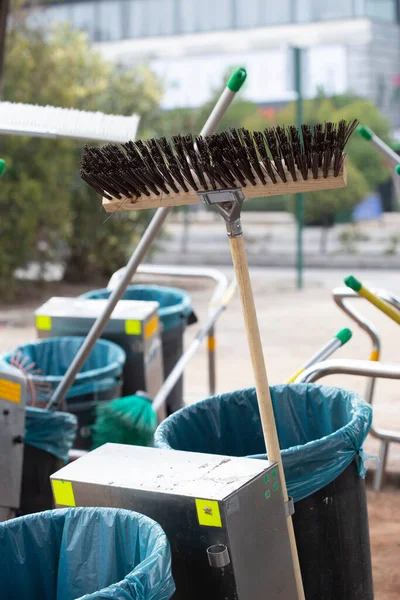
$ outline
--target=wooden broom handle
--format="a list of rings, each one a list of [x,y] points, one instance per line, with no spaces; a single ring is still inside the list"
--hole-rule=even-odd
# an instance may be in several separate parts
[[[229,238],[232,257],[240,296],[248,343],[251,357],[260,416],[267,453],[269,460],[277,462],[279,470],[284,502],[288,502],[288,496],[275,420],[265,364],[257,317],[251,283],[245,249],[243,236],[233,238]],[[289,538],[299,600],[305,600],[292,519],[290,515],[287,520]]]

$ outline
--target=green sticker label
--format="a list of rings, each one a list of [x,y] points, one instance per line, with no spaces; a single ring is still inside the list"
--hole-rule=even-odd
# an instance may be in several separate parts
[[[271,495],[271,491],[268,489],[265,493],[265,497],[267,500],[270,499]]]
[[[279,483],[277,482],[275,482],[273,486],[273,488],[275,492],[278,491],[279,487]]]
[[[269,475],[265,475],[264,478],[264,483],[267,484],[269,483]]]

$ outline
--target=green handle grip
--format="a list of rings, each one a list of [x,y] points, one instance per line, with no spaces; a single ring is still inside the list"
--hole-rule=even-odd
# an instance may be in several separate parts
[[[238,92],[242,86],[247,77],[247,73],[245,68],[239,68],[234,72],[229,81],[227,85],[228,88],[233,92]]]
[[[354,276],[350,275],[344,279],[344,283],[350,288],[357,292],[361,291],[362,286],[361,282],[357,280]]]
[[[1,178],[5,171],[6,165],[5,161],[2,159],[0,159],[0,178]]]
[[[352,332],[351,330],[347,328],[343,328],[335,336],[341,343],[343,345],[348,342],[351,338],[352,336]]]
[[[361,125],[357,128],[357,131],[361,137],[368,141],[371,141],[374,135],[371,129],[370,130],[367,126]]]
[[[396,172],[399,176],[400,174],[400,164],[396,166],[395,169]]]

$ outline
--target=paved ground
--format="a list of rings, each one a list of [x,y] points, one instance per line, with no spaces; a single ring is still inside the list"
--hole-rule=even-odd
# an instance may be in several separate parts
[[[301,293],[294,288],[294,271],[278,269],[252,269],[252,277],[270,383],[281,383],[340,328],[353,325],[331,300],[331,288],[341,285],[344,272],[331,270],[309,272],[305,279],[305,288]],[[384,491],[380,494],[369,491],[370,526],[373,556],[376,600],[396,600],[400,595],[400,445],[392,445],[389,456],[389,475]],[[217,378],[218,391],[228,391],[252,385],[252,377],[238,298],[235,297],[229,308],[219,321],[217,329]],[[84,290],[84,286],[79,289],[67,287],[55,290],[50,288],[22,305],[0,309],[0,352],[34,336],[31,311],[50,295],[75,295]],[[381,381],[378,385],[374,405],[374,419],[377,426],[400,430],[400,401],[397,382]],[[383,360],[400,362],[399,333],[396,326],[370,306],[359,300],[360,310],[375,323],[382,337]],[[185,387],[185,399],[189,403],[207,396],[207,356],[204,346],[193,359],[186,372]],[[363,271],[361,275],[366,285],[387,288],[400,295],[400,277],[396,271]],[[354,337],[335,357],[366,359],[370,349],[367,337],[361,330],[354,328]],[[201,320],[205,317],[212,288],[192,281],[189,287],[174,279],[174,283],[190,289],[195,308]],[[363,393],[365,381],[355,377],[331,377],[323,382],[344,387]],[[376,440],[368,438],[365,449],[370,454],[377,454]],[[187,343],[196,331],[196,325],[187,330]],[[231,269],[224,269],[228,275]],[[375,464],[370,460],[372,470]]]

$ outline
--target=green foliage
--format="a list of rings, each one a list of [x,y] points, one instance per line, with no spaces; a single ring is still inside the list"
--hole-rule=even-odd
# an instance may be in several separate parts
[[[346,150],[348,157],[348,187],[343,189],[305,194],[305,224],[312,224],[333,225],[337,213],[350,212],[372,190],[390,177],[390,172],[385,166],[381,154],[355,133],[352,137]],[[346,95],[328,98],[321,92],[315,99],[305,101],[303,107],[303,120],[311,125],[322,122],[331,121],[337,122],[341,119],[351,120],[357,118],[385,140],[389,140],[389,125],[387,121],[371,102]],[[296,103],[291,103],[276,113],[273,120],[269,119],[257,112],[245,119],[242,125],[250,129],[260,129],[278,124],[291,124],[296,122]],[[288,201],[290,207],[294,211],[295,200],[290,197]]]
[[[320,224],[325,226],[329,226],[333,225],[334,219],[337,214],[351,212],[355,205],[359,203],[368,193],[369,189],[366,180],[358,169],[350,161],[348,164],[348,183],[347,187],[336,190],[317,191],[315,192],[304,194],[305,220],[305,224]],[[292,203],[292,209],[294,213],[294,208]]]
[[[15,269],[26,265],[28,261],[59,259],[61,250],[66,262],[66,276],[69,280],[83,281],[89,276],[108,276],[117,268],[124,264],[127,254],[150,218],[148,211],[137,211],[133,215],[123,214],[108,218],[101,209],[99,197],[78,176],[79,161],[83,142],[27,138],[14,136],[0,136],[0,156],[6,160],[8,168],[0,184],[0,294],[11,294]],[[107,62],[89,46],[86,36],[67,27],[57,28],[48,33],[31,30],[18,20],[7,37],[4,100],[8,101],[65,107],[127,115],[138,113],[146,122],[157,106],[161,95],[159,84],[147,67],[127,71]]]

